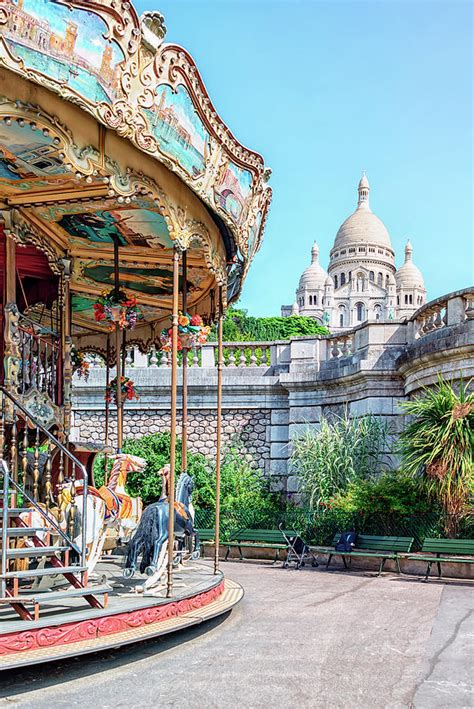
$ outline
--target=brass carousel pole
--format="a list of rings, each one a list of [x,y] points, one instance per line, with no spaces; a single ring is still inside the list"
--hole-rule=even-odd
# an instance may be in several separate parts
[[[182,454],[181,471],[187,471],[187,445],[188,423],[188,399],[187,382],[188,348],[183,347],[182,354]],[[187,254],[185,250],[182,255],[182,309],[184,315],[187,311]]]
[[[215,519],[215,541],[214,564],[214,573],[217,574],[219,570],[219,545],[220,523],[220,494],[221,472],[221,449],[222,427],[222,381],[223,359],[223,300],[222,285],[219,288],[218,313],[218,348],[217,371],[217,430],[216,453],[216,496]]]
[[[171,364],[171,426],[170,459],[169,493],[168,497],[169,503],[168,546],[167,591],[167,597],[172,596],[173,584],[173,561],[174,539],[174,512],[175,490],[176,446],[177,392],[177,367],[178,333],[179,281],[179,250],[175,247],[173,254],[173,285],[172,308],[172,341]]]
[[[115,323],[115,337],[116,359],[116,394],[117,416],[117,453],[122,453],[123,437],[122,397],[121,380],[121,350],[122,340],[120,326],[118,320]],[[119,274],[119,246],[118,239],[114,239],[114,287],[117,298],[120,289]]]
[[[110,335],[107,335],[106,354],[106,391],[108,391],[110,380]],[[106,396],[105,403],[105,445],[108,449],[109,441],[109,424],[110,404],[108,399]],[[105,452],[104,461],[104,486],[107,486],[108,478],[108,454]]]

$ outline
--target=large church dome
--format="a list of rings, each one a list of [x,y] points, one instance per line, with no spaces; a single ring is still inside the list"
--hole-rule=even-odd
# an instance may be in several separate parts
[[[370,186],[365,173],[359,183],[358,191],[359,195],[357,210],[347,218],[341,226],[338,231],[335,239],[334,248],[343,248],[355,244],[365,243],[392,248],[389,234],[384,224],[371,210],[369,204],[369,196]]]

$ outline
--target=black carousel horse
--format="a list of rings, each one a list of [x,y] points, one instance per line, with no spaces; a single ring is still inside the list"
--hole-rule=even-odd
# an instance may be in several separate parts
[[[168,539],[169,504],[167,499],[163,499],[146,507],[135,534],[128,547],[123,574],[125,578],[131,578],[136,570],[138,558],[141,552],[140,572],[152,577],[156,571],[161,549]],[[191,498],[194,487],[193,478],[184,470],[179,478],[176,490],[176,498],[174,510],[174,535],[182,542],[196,535],[190,509]]]

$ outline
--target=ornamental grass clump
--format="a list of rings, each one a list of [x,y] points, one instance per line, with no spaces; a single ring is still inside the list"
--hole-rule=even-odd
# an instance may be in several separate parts
[[[425,388],[422,396],[401,405],[410,419],[400,438],[400,449],[403,469],[410,475],[420,478],[430,497],[442,504],[446,516],[445,531],[448,536],[458,536],[461,521],[472,513],[472,502],[474,494],[474,393],[469,393],[469,384],[460,383],[458,394],[451,383],[440,376],[436,385],[431,388]]]
[[[346,416],[338,417],[331,421],[323,417],[319,429],[309,427],[292,441],[292,453],[291,457],[292,471],[299,477],[300,490],[303,500],[312,509],[330,508],[330,501],[336,493],[345,490],[350,482],[357,479],[367,479],[379,474],[382,470],[388,432],[387,424],[379,418],[371,415],[352,420]]]

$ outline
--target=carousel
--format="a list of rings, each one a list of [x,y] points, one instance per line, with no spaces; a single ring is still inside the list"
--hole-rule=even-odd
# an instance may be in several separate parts
[[[260,244],[271,197],[269,174],[260,155],[242,146],[217,114],[193,60],[184,48],[166,42],[164,19],[157,11],[138,16],[131,3],[119,0],[4,0],[0,5],[0,253],[3,296],[0,339],[3,363],[0,375],[0,486],[1,552],[0,587],[0,670],[116,647],[194,625],[228,611],[242,597],[243,589],[223,575],[219,567],[219,511],[222,387],[222,322],[226,306],[238,297],[250,263]],[[148,356],[165,358],[171,372],[170,461],[162,470],[163,496],[145,509],[127,493],[127,474],[146,468],[146,460],[122,452],[124,407],[140,392],[125,370],[126,352],[132,346]],[[217,391],[216,514],[213,564],[202,560],[192,504],[193,479],[187,472],[187,366],[213,329],[218,333]],[[72,438],[71,421],[73,375],[86,376],[91,356],[102,358],[106,371],[106,438],[102,447]],[[107,458],[105,480],[95,481],[93,461],[99,452]],[[177,470],[177,425],[182,429],[181,466]],[[115,416],[117,435],[109,435],[110,422]]]

